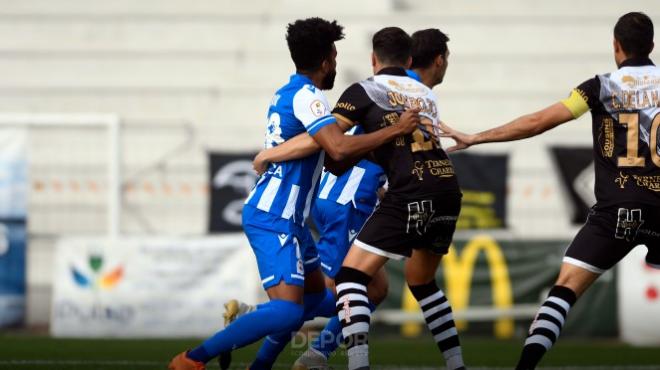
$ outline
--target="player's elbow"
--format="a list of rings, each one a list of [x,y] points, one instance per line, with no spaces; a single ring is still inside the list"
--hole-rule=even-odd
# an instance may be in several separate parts
[[[528,121],[529,123],[528,128],[529,136],[534,136],[539,134],[545,131],[544,124],[545,120],[542,114],[538,113],[533,113],[528,116]]]
[[[339,144],[337,145],[331,145],[327,148],[325,148],[327,154],[335,161],[342,161],[348,158],[350,153],[349,153],[343,145]]]

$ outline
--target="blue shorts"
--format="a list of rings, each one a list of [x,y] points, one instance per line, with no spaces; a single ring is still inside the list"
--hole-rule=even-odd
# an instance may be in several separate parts
[[[316,224],[321,236],[317,244],[317,248],[321,261],[321,266],[325,274],[329,277],[334,279],[353,241],[370,215],[355,208],[350,203],[346,205],[342,205],[334,201],[323,199],[316,199],[312,212],[313,219]]]
[[[255,254],[262,284],[265,289],[278,285],[283,279],[287,285],[304,286],[305,275],[319,268],[320,264],[319,257],[315,244],[308,227],[300,227],[288,234],[266,229],[260,226],[244,223],[243,225],[244,231]]]

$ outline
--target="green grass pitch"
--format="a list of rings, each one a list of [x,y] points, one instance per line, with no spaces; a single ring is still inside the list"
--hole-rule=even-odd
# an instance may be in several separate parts
[[[137,340],[107,339],[100,340],[84,339],[59,339],[30,335],[6,334],[0,336],[0,369],[71,370],[100,370],[121,369],[140,370],[165,369],[169,359],[178,352],[198,344],[200,340],[155,340],[151,339]],[[660,369],[660,348],[635,348],[613,341],[587,339],[583,340],[567,339],[559,342],[541,363],[544,369],[617,369]],[[405,339],[395,336],[371,337],[372,369],[443,369],[443,361],[431,338]],[[521,341],[502,341],[471,337],[466,337],[462,339],[466,363],[470,369],[512,369],[519,353]],[[244,369],[256,352],[258,346],[254,345],[234,352],[235,369]],[[287,348],[278,361],[277,369],[288,369],[301,350]],[[345,369],[345,355],[341,349],[332,359],[334,369]],[[215,360],[209,363],[208,369],[218,369]]]

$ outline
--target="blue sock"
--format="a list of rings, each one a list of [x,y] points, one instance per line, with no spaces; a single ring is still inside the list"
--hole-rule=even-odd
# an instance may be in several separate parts
[[[322,354],[327,358],[338,348],[339,344],[343,342],[342,329],[341,324],[337,316],[335,314],[328,322],[317,338],[312,343],[311,347],[315,350]],[[377,308],[371,301],[369,304],[372,312]]]
[[[250,370],[270,370],[278,356],[284,349],[305,321],[310,320],[316,317],[328,317],[332,315],[336,315],[335,298],[331,290],[326,288],[323,292],[306,294],[304,297],[304,310],[303,319],[294,327],[267,337],[262,344],[255,360],[250,367]]]
[[[305,309],[304,320],[306,321],[311,320],[317,317],[331,317],[336,316],[336,298],[332,290],[326,288],[323,292],[310,294],[305,295]],[[307,304],[308,296],[310,300],[310,305]]]
[[[323,354],[327,358],[338,348],[339,344],[343,342],[342,327],[337,316],[333,316],[328,322],[317,338],[312,342],[312,348]]]
[[[250,344],[268,335],[288,330],[296,325],[301,321],[304,311],[303,306],[290,301],[282,300],[273,300],[267,303],[259,305],[257,309],[240,317],[230,325],[223,330],[218,332],[203,342],[202,345],[190,351],[187,357],[205,363],[219,354],[233,350]]]

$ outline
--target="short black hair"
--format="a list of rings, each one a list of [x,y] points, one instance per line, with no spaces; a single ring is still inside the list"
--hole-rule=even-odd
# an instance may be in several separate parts
[[[439,55],[446,56],[447,49],[447,42],[449,41],[449,37],[444,33],[438,29],[426,29],[424,30],[419,30],[412,34],[412,50],[411,54],[412,58],[412,63],[411,68],[421,68],[428,67],[435,59]]]
[[[650,18],[645,14],[641,12],[630,12],[620,17],[614,28],[614,37],[620,43],[623,50],[629,57],[648,57],[653,48],[653,43],[654,33],[653,24]]]
[[[343,30],[343,26],[339,25],[336,20],[331,22],[317,17],[301,20],[297,20],[293,23],[288,24],[286,38],[292,59],[298,71],[314,71],[321,67],[322,62],[330,56],[333,43],[344,38]]]
[[[375,33],[372,39],[373,49],[374,52],[381,63],[399,65],[405,65],[407,62],[411,54],[412,40],[408,34],[399,27],[386,27]]]

